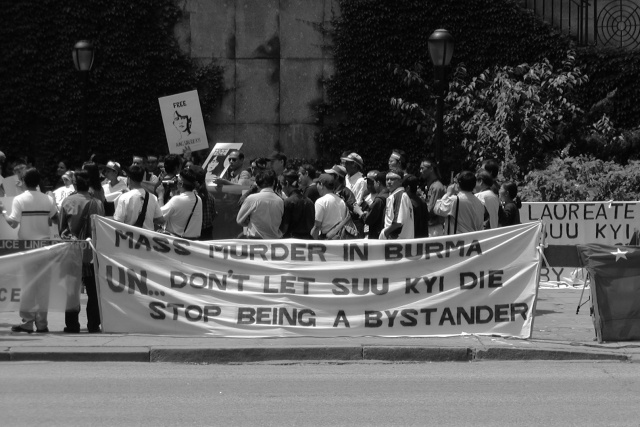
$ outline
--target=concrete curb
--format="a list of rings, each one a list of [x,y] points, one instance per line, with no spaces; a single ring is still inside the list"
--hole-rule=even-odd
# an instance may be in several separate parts
[[[149,362],[149,349],[145,347],[19,347],[10,350],[10,361],[46,361],[71,362]]]
[[[286,362],[320,362],[324,361],[341,362],[462,362],[535,360],[544,361],[595,360],[622,361],[635,361],[632,356],[626,354],[602,352],[587,352],[552,349],[443,347],[408,346],[383,346],[357,345],[355,346],[311,346],[289,347],[195,348],[157,346],[145,347],[24,347],[6,348],[0,352],[0,361],[111,362],[153,362],[207,364],[234,364],[281,361]]]
[[[336,360],[355,361],[362,360],[362,349],[359,345],[351,347],[285,347],[251,348],[189,348],[167,347],[154,347],[150,349],[150,362],[198,363],[222,364],[288,360],[295,361],[311,361]]]
[[[486,360],[491,361],[497,360],[508,361],[533,360],[547,360],[551,361],[572,360],[608,360],[629,361],[630,359],[627,354],[585,352],[565,350],[529,349],[515,348],[489,348],[475,351],[474,359],[478,361]]]

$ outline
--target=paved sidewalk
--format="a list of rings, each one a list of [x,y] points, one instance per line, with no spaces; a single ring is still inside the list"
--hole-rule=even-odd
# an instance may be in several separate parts
[[[524,340],[485,336],[467,336],[443,338],[261,338],[255,339],[109,334],[65,334],[60,332],[64,325],[64,313],[49,313],[49,329],[53,332],[46,334],[11,333],[10,326],[19,322],[18,312],[0,313],[0,361],[46,360],[51,361],[123,361],[201,363],[243,363],[273,361],[290,361],[294,362],[315,361],[346,363],[357,362],[415,362],[509,360],[603,360],[640,361],[640,342],[597,343],[589,311],[590,303],[585,304],[576,316],[576,309],[582,288],[540,289],[532,339]],[[86,324],[86,318],[81,317],[81,324]],[[590,295],[587,289],[585,299]]]

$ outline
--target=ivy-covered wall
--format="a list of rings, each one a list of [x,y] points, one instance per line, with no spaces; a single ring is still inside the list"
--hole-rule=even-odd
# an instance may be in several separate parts
[[[88,158],[88,153],[79,153],[82,139],[81,126],[83,104],[81,83],[72,62],[72,48],[77,41],[83,39],[92,40],[96,50],[94,66],[89,76],[86,105],[87,131],[90,149],[103,160],[109,158],[128,163],[134,153],[166,153],[167,147],[158,104],[158,97],[198,88],[204,115],[210,118],[223,95],[222,69],[212,62],[197,64],[180,50],[173,29],[182,18],[182,12],[172,0],[23,0],[4,3],[1,13],[0,44],[3,57],[0,66],[0,101],[4,107],[0,119],[1,149],[7,154],[31,155],[40,169],[51,176],[59,158]]]

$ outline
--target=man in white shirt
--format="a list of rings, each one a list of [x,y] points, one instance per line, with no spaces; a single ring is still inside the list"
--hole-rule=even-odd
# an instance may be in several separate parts
[[[484,217],[485,208],[482,203],[472,192],[476,184],[476,179],[474,174],[469,171],[463,171],[456,177],[456,181],[448,187],[447,192],[441,199],[437,201],[434,210],[435,213],[446,218],[445,227],[445,234],[448,235],[458,234],[482,230]]]
[[[177,179],[177,190],[179,194],[171,198],[161,209],[165,222],[165,230],[177,236],[193,240],[197,239],[201,234],[203,214],[202,211],[202,202],[199,196],[194,191],[196,186],[197,178],[195,172],[189,169],[186,169],[181,171]]]
[[[107,201],[112,202],[116,200],[120,195],[128,190],[126,180],[126,178],[119,176],[121,169],[120,164],[114,161],[109,161],[105,167],[104,172],[107,182],[102,186],[104,191],[105,197]]]
[[[136,226],[149,230],[154,230],[154,223],[160,224],[164,222],[164,218],[155,195],[151,193],[142,186],[142,182],[144,175],[144,171],[139,165],[132,165],[129,169],[128,178],[130,191],[121,195],[116,202],[115,211],[113,218],[117,221]],[[148,200],[145,207],[145,198]],[[141,214],[144,208],[144,215]]]
[[[362,173],[363,168],[364,166],[362,157],[355,152],[341,158],[342,164],[346,169],[347,173],[346,180],[346,187],[355,195],[355,204],[361,207],[367,187],[366,180]]]
[[[498,227],[498,213],[500,205],[499,197],[494,193],[492,189],[494,182],[494,180],[490,173],[483,169],[481,169],[476,174],[476,181],[475,196],[482,202],[485,207],[489,217],[490,218],[485,218],[483,229],[494,229]]]
[[[25,190],[13,199],[11,215],[7,214],[0,201],[0,209],[8,224],[13,228],[20,226],[17,237],[21,240],[45,240],[50,238],[50,220],[57,221],[57,210],[54,202],[50,197],[42,193],[37,189],[40,182],[40,174],[34,167],[25,170],[22,178]],[[12,332],[33,332],[33,327],[35,322],[37,332],[45,333],[49,332],[47,316],[49,282],[45,279],[23,291],[19,313],[22,319],[22,323],[11,327]]]
[[[315,223],[310,235],[315,239],[321,239],[339,223],[343,221],[348,213],[348,209],[341,197],[334,193],[335,185],[335,178],[330,174],[321,174],[316,185],[319,193],[321,197],[316,200],[315,205]]]
[[[281,223],[284,212],[284,200],[276,194],[273,188],[277,178],[274,170],[267,170],[259,173],[256,177],[256,184],[259,190],[258,193],[249,195],[244,201],[238,213],[236,220],[239,225],[245,227],[244,236],[248,238],[267,239],[278,239],[282,237],[282,232],[280,228]]]
[[[386,182],[389,193],[386,203],[384,226],[379,236],[380,240],[389,239],[410,239],[414,238],[414,229],[413,206],[409,197],[402,186],[402,181],[404,177],[404,173],[400,169],[389,171],[386,176]]]

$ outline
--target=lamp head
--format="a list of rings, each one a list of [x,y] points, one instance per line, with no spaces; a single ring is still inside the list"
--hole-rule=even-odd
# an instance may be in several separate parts
[[[450,33],[445,29],[437,29],[430,35],[428,42],[429,53],[434,66],[448,66],[450,64],[454,50],[454,40]]]
[[[81,40],[76,43],[73,49],[72,54],[73,60],[75,67],[78,71],[90,71],[93,65],[94,59],[94,46],[90,41],[86,40]]]

